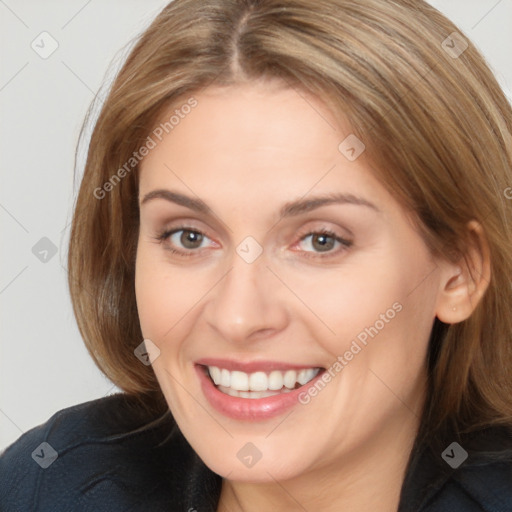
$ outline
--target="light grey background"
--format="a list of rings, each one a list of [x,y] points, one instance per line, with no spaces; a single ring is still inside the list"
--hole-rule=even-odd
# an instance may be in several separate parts
[[[168,0],[50,0],[0,0],[1,67],[0,72],[0,170],[0,222],[2,237],[0,256],[0,449],[15,441],[22,433],[43,422],[59,409],[117,392],[117,388],[100,373],[88,355],[74,320],[67,287],[66,258],[72,207],[78,184],[73,184],[74,153],[81,124],[87,109],[100,85],[107,82],[129,49],[130,43],[166,4]],[[485,55],[508,96],[512,87],[512,0],[431,0],[432,4],[451,18]],[[56,254],[43,263],[31,250],[45,236],[56,246]],[[30,46],[34,40],[39,52],[49,51],[53,40],[39,34],[45,31],[59,44],[54,53],[44,59]]]

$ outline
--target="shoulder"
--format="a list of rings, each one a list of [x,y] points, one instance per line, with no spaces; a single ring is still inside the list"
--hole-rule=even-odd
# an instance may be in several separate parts
[[[42,511],[93,510],[98,511],[137,510],[136,503],[144,504],[140,510],[169,510],[169,503],[180,500],[177,494],[184,470],[193,464],[195,455],[179,431],[170,413],[157,417],[148,417],[133,398],[121,393],[66,408],[56,413],[46,422],[26,432],[0,455],[0,504],[8,510],[19,511]]]
[[[405,500],[414,512],[512,512],[512,433],[508,428],[492,427],[461,443],[453,442],[443,450],[427,450],[415,460],[408,479]],[[401,511],[409,510],[405,505]]]
[[[472,511],[499,512],[512,512],[512,460],[502,461],[494,460],[482,465],[470,465],[457,472],[448,480],[443,489],[432,501],[426,511],[448,510],[468,512]],[[438,508],[441,503],[445,508]],[[450,508],[445,507],[450,504]]]
[[[492,427],[470,437],[463,443],[464,447],[455,445],[455,451],[462,451],[462,456],[467,457],[453,473],[448,481],[445,494],[450,495],[458,494],[479,507],[474,509],[489,512],[512,512],[512,431],[504,427]],[[452,455],[452,450],[444,456]]]

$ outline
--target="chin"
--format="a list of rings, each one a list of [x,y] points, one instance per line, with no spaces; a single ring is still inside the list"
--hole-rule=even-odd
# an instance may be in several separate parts
[[[296,448],[289,448],[281,443],[275,446],[261,438],[255,438],[254,443],[245,439],[230,439],[229,446],[223,445],[218,445],[213,453],[210,447],[195,446],[195,450],[207,466],[214,472],[222,477],[233,481],[261,483],[278,481],[291,479],[309,471],[312,461],[304,454],[298,453]],[[296,444],[287,442],[288,447]]]

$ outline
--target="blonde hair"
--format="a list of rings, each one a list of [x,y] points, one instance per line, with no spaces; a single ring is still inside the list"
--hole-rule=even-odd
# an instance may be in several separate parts
[[[286,0],[176,0],[165,7],[136,43],[112,86],[93,131],[73,219],[69,249],[69,288],[78,325],[88,350],[100,369],[125,392],[139,396],[150,410],[165,410],[165,402],[151,367],[141,364],[132,351],[142,342],[134,291],[134,270],[138,231],[138,165],[126,166],[168,107],[210,85],[227,86],[253,80],[279,79],[290,87],[310,92],[327,103],[335,115],[348,119],[355,134],[366,144],[366,155],[378,177],[400,203],[413,213],[422,236],[432,253],[454,261],[464,255],[470,241],[466,235],[466,223],[474,218],[483,226],[491,254],[491,277],[488,289],[468,320],[451,326],[435,320],[430,341],[428,365],[429,387],[420,433],[431,437],[450,424],[457,432],[471,431],[495,424],[512,426],[512,234],[512,201],[505,196],[512,183],[512,109],[481,55],[450,21],[422,0]],[[123,177],[99,199],[98,190],[124,165]]]

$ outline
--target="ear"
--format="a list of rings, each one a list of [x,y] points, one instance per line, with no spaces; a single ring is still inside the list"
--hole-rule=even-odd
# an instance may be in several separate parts
[[[491,274],[489,246],[482,227],[477,221],[473,220],[467,224],[469,242],[464,255],[455,263],[444,260],[438,263],[441,270],[440,288],[436,308],[436,315],[443,323],[452,324],[461,322],[470,316],[483,296],[489,284]]]

